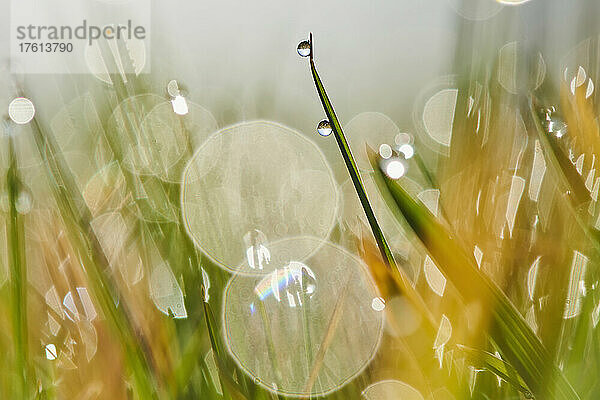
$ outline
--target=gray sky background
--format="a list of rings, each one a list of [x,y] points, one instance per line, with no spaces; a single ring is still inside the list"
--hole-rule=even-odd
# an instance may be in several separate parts
[[[152,1],[152,80],[157,91],[164,92],[164,84],[170,79],[178,79],[189,92],[189,98],[216,113],[221,104],[236,103],[237,114],[216,119],[229,123],[242,119],[267,118],[286,124],[311,135],[323,115],[311,79],[307,61],[296,54],[296,44],[313,31],[317,65],[342,122],[363,111],[379,111],[391,117],[402,130],[411,131],[413,105],[421,90],[438,77],[456,72],[454,65],[457,44],[468,43],[469,32],[479,32],[479,46],[496,48],[511,40],[530,40],[543,49],[551,74],[557,74],[562,56],[593,30],[588,16],[597,0],[560,1],[532,0],[523,5],[504,7],[487,20],[474,22],[466,18],[496,7],[494,0],[473,0],[315,1],[256,0],[252,1]],[[37,106],[51,110],[75,92],[86,90],[79,84],[69,89],[69,76],[31,75],[26,78],[36,97]],[[6,65],[8,49],[8,12],[1,12],[0,56]],[[9,7],[9,0],[0,0],[3,11]],[[9,77],[4,69],[0,81],[5,83]],[[468,64],[471,60],[464,58],[459,63]]]

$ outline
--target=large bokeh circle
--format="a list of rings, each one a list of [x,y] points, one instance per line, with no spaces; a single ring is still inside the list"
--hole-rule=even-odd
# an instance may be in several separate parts
[[[270,250],[277,260],[278,268],[263,276],[233,275],[225,290],[223,313],[223,331],[227,348],[238,365],[259,384],[280,394],[291,396],[323,395],[338,389],[358,375],[376,354],[382,334],[384,311],[373,306],[373,300],[379,297],[376,287],[363,262],[342,248],[316,238],[302,237],[283,240],[273,245]],[[305,249],[320,246],[318,251],[306,258]]]
[[[338,203],[338,190],[331,170],[319,148],[311,141],[294,130],[272,122],[256,121],[231,126],[215,133],[194,154],[183,173],[181,198],[183,219],[188,233],[197,247],[222,268],[232,272],[238,272],[250,257],[256,258],[255,267],[246,272],[261,274],[268,273],[271,269],[267,256],[259,251],[263,248],[268,248],[268,244],[287,237],[307,235],[324,239],[328,237],[335,223]]]

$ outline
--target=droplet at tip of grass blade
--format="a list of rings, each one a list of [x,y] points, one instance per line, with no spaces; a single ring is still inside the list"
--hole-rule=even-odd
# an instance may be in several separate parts
[[[396,265],[393,255],[378,223],[368,198],[357,166],[338,119],[314,64],[313,43],[312,32],[310,35],[310,63],[311,71],[317,92],[321,101],[323,108],[331,126],[333,133],[360,201],[383,259],[390,267],[395,267]]]

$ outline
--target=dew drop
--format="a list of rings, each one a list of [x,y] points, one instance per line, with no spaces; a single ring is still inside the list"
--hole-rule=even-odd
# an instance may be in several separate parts
[[[403,144],[398,147],[398,152],[404,155],[405,159],[410,159],[414,154],[414,147],[411,145],[407,143],[405,144]]]
[[[189,108],[186,100],[183,96],[179,95],[176,95],[171,101],[173,109],[174,112],[179,115],[184,115],[188,114],[189,110]]]
[[[379,312],[379,311],[383,311],[385,308],[385,301],[383,298],[379,297],[376,297],[372,299],[371,305],[372,309]]]
[[[168,94],[172,97],[175,97],[181,94],[179,88],[178,83],[176,80],[172,80],[168,82],[167,86],[167,90]]]
[[[382,158],[387,159],[391,157],[393,153],[392,149],[390,145],[383,143],[385,144],[381,144],[379,148],[379,153]]]
[[[19,193],[17,197],[15,206],[18,213],[23,214],[27,214],[32,210],[33,200],[31,194],[28,190],[22,189]]]
[[[566,134],[567,130],[567,125],[563,120],[558,117],[552,116],[546,121],[546,125],[547,131],[555,136],[555,137],[560,138]]]
[[[383,170],[388,177],[392,179],[398,179],[402,177],[405,173],[406,169],[403,163],[397,158],[391,158],[385,162]]]
[[[317,130],[320,135],[325,137],[330,135],[332,132],[331,123],[327,120],[324,120],[320,121],[317,127]]]
[[[300,56],[302,57],[306,57],[310,55],[310,42],[305,40],[305,41],[300,42],[297,47],[297,51]]]
[[[31,100],[26,98],[20,97],[12,100],[8,108],[8,113],[11,120],[17,124],[26,124],[30,122],[33,118],[35,114],[35,108]]]

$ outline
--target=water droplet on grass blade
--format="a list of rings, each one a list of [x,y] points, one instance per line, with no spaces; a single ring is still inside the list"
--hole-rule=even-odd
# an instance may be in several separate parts
[[[181,94],[179,88],[178,83],[176,80],[172,80],[168,82],[167,87],[167,92],[171,97],[175,97]]]
[[[379,297],[376,297],[372,299],[371,306],[373,310],[378,311],[383,311],[385,308],[385,301],[383,298]]]
[[[567,126],[565,122],[561,119],[558,117],[551,117],[547,122],[547,128],[549,133],[553,134],[556,138],[561,138],[566,134],[567,130]]]
[[[321,121],[320,121],[317,127],[317,130],[320,135],[325,137],[330,135],[332,132],[332,128],[330,122],[327,120],[323,120]]]
[[[400,178],[406,173],[406,169],[403,163],[397,158],[393,158],[386,160],[384,160],[383,165],[383,170],[386,175],[391,179],[395,180]]]
[[[306,57],[310,55],[310,42],[305,40],[305,41],[300,42],[297,47],[297,51],[300,56],[302,57]]]
[[[300,237],[285,239],[269,245],[273,256],[271,263],[280,267],[267,277],[243,275],[244,271],[233,276],[226,287],[223,314],[225,343],[230,353],[240,368],[260,385],[279,394],[294,396],[324,395],[338,389],[361,372],[377,351],[383,330],[383,313],[373,310],[371,303],[379,294],[363,262],[341,248],[317,238]],[[308,258],[305,251],[317,245],[322,246]],[[317,286],[317,280],[327,284]]]
[[[189,111],[188,105],[186,100],[183,96],[179,95],[176,95],[171,101],[173,109],[174,112],[179,115],[186,115]]]
[[[31,121],[34,117],[35,113],[35,108],[32,102],[26,98],[20,97],[12,100],[8,108],[8,113],[11,120],[17,124],[26,124]]]
[[[379,148],[379,153],[382,158],[387,159],[391,157],[393,153],[391,146],[387,144],[381,144]]]
[[[412,145],[408,144],[404,144],[398,147],[398,152],[402,154],[403,155],[405,159],[409,159],[413,157],[414,153],[414,148]]]

